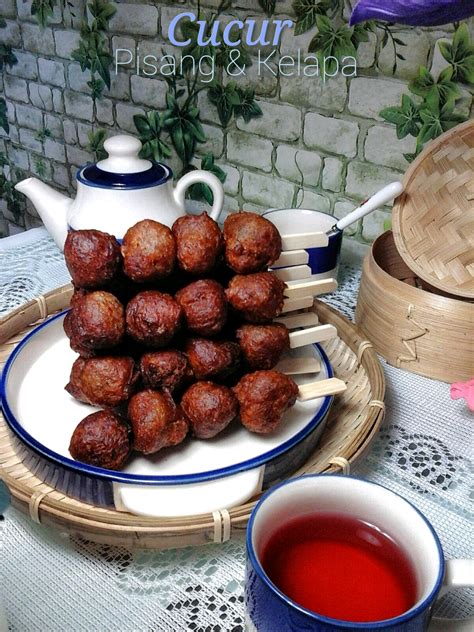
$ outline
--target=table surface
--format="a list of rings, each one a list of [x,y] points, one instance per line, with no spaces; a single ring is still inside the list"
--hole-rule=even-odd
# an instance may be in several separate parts
[[[62,536],[54,530],[37,525],[11,507],[0,482],[0,595],[4,602],[11,632],[37,631],[144,630],[160,632],[238,632],[244,629],[243,587],[245,548],[242,537],[223,544],[159,552],[139,550],[132,551]],[[352,469],[354,474],[379,483],[403,495],[420,509],[434,525],[441,539],[446,557],[473,557],[471,532],[472,416],[462,400],[451,402],[448,385],[390,367],[382,359],[387,381],[386,418],[370,453]],[[0,315],[34,297],[70,281],[62,255],[43,229],[35,229],[14,237],[0,240]],[[342,265],[339,291],[324,299],[350,318],[354,316],[361,266]],[[472,590],[463,589],[449,594],[438,602],[436,615],[449,618],[464,618],[474,613]]]

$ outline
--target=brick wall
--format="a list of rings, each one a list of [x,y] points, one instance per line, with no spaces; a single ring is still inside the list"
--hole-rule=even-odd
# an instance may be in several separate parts
[[[383,48],[374,33],[358,50],[358,77],[350,79],[339,76],[326,82],[309,77],[256,76],[256,64],[250,67],[242,82],[255,88],[263,116],[248,123],[239,118],[224,131],[218,122],[217,112],[202,92],[199,101],[207,142],[198,146],[198,155],[213,150],[217,162],[226,172],[226,210],[233,211],[243,207],[260,212],[269,207],[297,205],[329,212],[340,218],[349,212],[360,200],[401,175],[408,165],[402,154],[414,151],[415,138],[397,140],[394,126],[384,122],[378,114],[382,108],[398,104],[420,65],[427,65],[435,75],[446,65],[435,44],[449,33],[436,29],[401,29],[398,35],[407,44],[395,75],[390,74],[394,56],[389,46]],[[2,87],[7,101],[10,133],[1,132],[0,147],[14,164],[26,172],[34,174],[40,169],[43,178],[59,188],[73,192],[76,169],[92,158],[87,149],[89,131],[104,128],[108,135],[120,132],[136,133],[132,115],[151,109],[164,109],[167,84],[160,79],[137,76],[132,69],[112,74],[111,87],[95,105],[86,82],[91,78],[70,58],[79,41],[79,19],[72,17],[68,9],[57,7],[46,28],[41,29],[31,14],[31,0],[2,0],[0,11],[8,25],[0,31],[0,37],[13,48],[19,63],[3,70]],[[140,48],[142,53],[159,54],[162,47],[171,49],[166,40],[168,25],[173,16],[195,2],[129,2],[117,3],[117,12],[109,23],[110,48]],[[348,234],[359,244],[370,243],[382,230],[390,212],[382,209],[348,230]],[[0,235],[39,225],[40,221],[30,204],[18,221],[0,201]],[[315,30],[296,37],[289,30],[284,33],[280,46],[280,54],[296,54],[299,47],[305,52]],[[242,18],[253,15],[261,19],[254,0],[236,0],[231,13]],[[466,115],[472,114],[472,95],[466,87],[459,108]],[[279,14],[292,16],[292,1],[282,0],[277,3]],[[81,14],[81,1],[73,0],[76,16]],[[299,185],[301,178],[295,159],[304,175],[304,192]],[[205,7],[216,7],[218,1],[201,2]],[[48,137],[39,139],[38,130],[48,130]]]

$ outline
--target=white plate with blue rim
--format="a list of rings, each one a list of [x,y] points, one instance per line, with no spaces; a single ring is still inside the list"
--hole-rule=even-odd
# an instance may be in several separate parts
[[[314,449],[324,428],[333,399],[328,397],[298,403],[285,413],[280,428],[266,436],[249,433],[237,420],[213,440],[200,440],[188,436],[180,446],[161,451],[151,457],[135,453],[122,471],[106,470],[73,460],[69,452],[69,444],[74,429],[84,417],[98,409],[76,401],[64,390],[76,355],[71,349],[63,330],[64,312],[49,319],[37,327],[18,344],[6,363],[0,384],[1,401],[5,418],[10,427],[26,446],[25,456],[40,478],[65,494],[88,503],[146,516],[163,517],[177,517],[206,513],[240,505],[274,483],[285,478],[302,466]],[[294,357],[317,357],[322,364],[319,375],[297,376],[298,384],[334,376],[326,354],[318,344],[291,351]]]

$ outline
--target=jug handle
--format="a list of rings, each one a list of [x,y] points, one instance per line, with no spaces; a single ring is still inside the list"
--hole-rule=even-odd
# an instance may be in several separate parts
[[[185,201],[185,194],[187,189],[192,185],[196,183],[203,183],[209,186],[213,194],[213,204],[210,216],[213,220],[217,221],[222,211],[224,199],[224,191],[221,183],[215,175],[205,170],[194,170],[183,176],[176,184],[174,191],[174,196],[181,209],[184,209]]]

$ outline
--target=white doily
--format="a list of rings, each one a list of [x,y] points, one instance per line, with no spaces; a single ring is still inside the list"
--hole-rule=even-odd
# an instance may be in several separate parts
[[[0,591],[3,595],[12,632],[61,632],[67,629],[74,632],[146,630],[152,632],[244,632],[243,588],[245,548],[242,538],[217,545],[159,552],[133,551],[62,537],[54,530],[36,524],[9,507],[0,521]],[[381,483],[406,497],[424,512],[438,531],[447,557],[472,557],[471,514],[472,491],[471,480],[472,417],[462,401],[450,402],[448,385],[392,368],[384,363],[387,380],[387,413],[384,425],[369,455],[353,469],[353,473]],[[44,230],[38,229],[16,241],[0,240],[0,312],[9,310],[41,293],[68,282],[69,278],[61,255]],[[352,267],[342,266],[340,289],[326,300],[347,316],[353,317],[361,271]],[[447,617],[472,617],[472,591],[459,591],[443,597],[437,608],[437,615]]]

